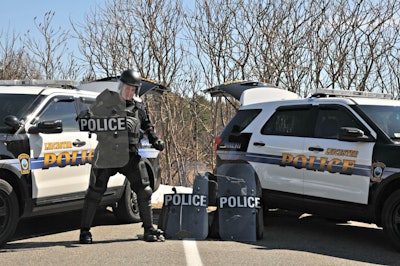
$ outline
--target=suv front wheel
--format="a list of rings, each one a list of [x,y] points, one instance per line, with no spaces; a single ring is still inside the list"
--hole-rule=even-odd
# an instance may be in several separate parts
[[[139,216],[139,211],[136,193],[131,189],[130,184],[131,183],[127,182],[124,193],[120,200],[118,202],[116,207],[113,207],[113,211],[119,223],[136,223],[141,221],[140,214]]]
[[[383,228],[386,234],[391,241],[395,248],[400,251],[400,189],[388,197],[384,205],[382,213]]]
[[[16,229],[18,221],[19,211],[19,206],[17,196],[13,188],[9,183],[4,180],[0,179],[0,246],[6,243],[13,235]]]

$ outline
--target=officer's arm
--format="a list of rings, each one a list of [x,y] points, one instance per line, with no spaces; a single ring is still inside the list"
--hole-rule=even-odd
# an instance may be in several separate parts
[[[150,143],[153,144],[159,140],[158,135],[155,133],[154,128],[147,115],[148,114],[144,114],[147,116],[146,118],[142,120],[141,127],[142,129],[147,135]]]
[[[164,142],[161,140],[160,140],[158,136],[154,130],[154,128],[150,120],[146,110],[144,107],[142,110],[141,108],[142,115],[141,127],[143,131],[147,134],[149,141],[150,145],[151,143],[153,147],[158,150],[161,151],[164,149]]]

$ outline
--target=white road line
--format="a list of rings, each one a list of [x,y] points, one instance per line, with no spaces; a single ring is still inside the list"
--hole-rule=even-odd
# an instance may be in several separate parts
[[[203,265],[201,260],[200,255],[198,251],[197,245],[195,240],[191,240],[187,239],[186,241],[185,239],[181,242],[183,242],[184,249],[187,265],[192,266],[201,266]]]

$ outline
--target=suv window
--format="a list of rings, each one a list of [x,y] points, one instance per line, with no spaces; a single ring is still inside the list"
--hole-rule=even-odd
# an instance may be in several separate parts
[[[310,136],[310,132],[308,124],[311,116],[311,107],[286,107],[284,108],[279,108],[275,113],[267,122],[261,129],[261,134],[268,135],[293,136],[304,137]]]
[[[83,111],[89,110],[90,106],[96,102],[96,98],[84,97],[80,97],[77,102],[78,109],[78,113],[82,112]]]
[[[63,132],[79,131],[79,127],[76,118],[77,116],[75,106],[75,102],[69,99],[63,100],[57,100],[55,99],[48,104],[44,110],[39,116],[38,122],[47,121],[62,120],[63,128]]]
[[[372,106],[364,105],[359,105],[360,109],[376,124],[392,139],[400,139],[400,107],[396,106],[380,106],[370,105]]]
[[[314,134],[315,137],[320,138],[334,139],[337,138],[341,127],[346,127],[363,128],[361,124],[344,108],[337,106],[320,106],[317,117],[315,129]]]
[[[20,119],[24,119],[26,114],[30,112],[29,108],[38,105],[43,98],[43,97],[37,95],[29,94],[2,94],[0,98],[0,131],[3,133],[9,133],[11,127],[4,125],[4,118],[9,115],[13,115]],[[36,100],[37,101],[34,105],[33,102]]]
[[[222,136],[224,136],[230,133],[238,133],[240,132],[248,126],[253,120],[261,111],[261,109],[249,109],[247,110],[239,110],[234,117],[228,124],[223,131],[221,135]]]

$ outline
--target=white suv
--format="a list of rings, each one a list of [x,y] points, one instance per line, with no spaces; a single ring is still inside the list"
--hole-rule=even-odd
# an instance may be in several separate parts
[[[220,85],[206,90],[213,95],[223,95],[230,91],[235,91],[236,98],[241,100],[242,106],[216,140],[217,167],[227,163],[251,164],[261,184],[264,208],[278,208],[310,213],[344,221],[353,220],[376,224],[382,226],[395,247],[400,250],[400,103],[383,94],[332,90],[316,90],[310,98],[301,99],[293,93],[275,88],[261,83],[244,83],[240,82]]]
[[[6,243],[13,235],[20,218],[81,209],[89,180],[91,157],[97,143],[95,133],[80,132],[76,118],[80,110],[87,109],[94,101],[99,92],[91,92],[77,89],[75,82],[65,81],[9,81],[1,80],[0,85],[0,245]],[[101,204],[105,206],[112,206],[117,219],[121,222],[139,222],[140,218],[137,207],[136,196],[131,190],[124,176],[117,174],[111,178]],[[161,182],[158,151],[146,145],[138,150],[146,164],[150,178],[151,185],[156,191]],[[143,92],[147,92],[155,88],[157,92],[166,91],[164,86],[145,80]]]

